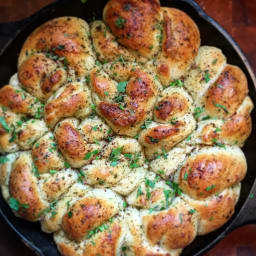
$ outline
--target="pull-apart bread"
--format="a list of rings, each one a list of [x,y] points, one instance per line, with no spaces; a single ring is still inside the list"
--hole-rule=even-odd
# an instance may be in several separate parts
[[[200,34],[196,24],[187,14],[177,9],[161,7],[158,0],[109,0],[103,12],[103,20],[96,20],[90,24],[77,17],[63,17],[50,20],[32,32],[23,45],[18,60],[18,71],[0,91],[0,179],[3,197],[9,204],[15,215],[30,221],[40,221],[43,232],[52,233],[61,254],[65,256],[93,256],[97,255],[112,256],[176,256],[198,236],[217,230],[231,218],[240,194],[241,182],[246,175],[247,163],[241,148],[252,130],[251,114],[253,104],[249,96],[246,76],[239,67],[228,64],[221,50],[211,46],[200,46]]]

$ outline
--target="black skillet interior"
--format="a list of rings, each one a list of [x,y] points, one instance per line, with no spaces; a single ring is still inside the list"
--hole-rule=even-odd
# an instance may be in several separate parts
[[[79,0],[58,0],[57,2],[43,9],[36,14],[22,22],[0,25],[0,41],[4,39],[6,46],[6,41],[11,37],[18,34],[13,41],[9,41],[8,45],[5,49],[0,57],[0,77],[1,85],[8,83],[10,76],[16,72],[17,58],[23,43],[29,34],[37,27],[46,21],[61,16],[74,16],[83,18],[88,22],[102,17],[102,9],[108,0],[88,0],[86,4],[82,4]],[[162,0],[162,6],[174,7],[183,10],[197,23],[201,33],[202,45],[209,45],[218,47],[222,49],[227,58],[228,63],[238,65],[245,73],[247,77],[250,91],[250,95],[256,104],[255,84],[255,78],[247,62],[238,46],[220,26],[203,12],[197,4],[190,0]],[[256,147],[253,145],[256,140],[256,132],[253,132],[243,149],[246,155],[248,163],[248,173],[242,184],[241,196],[236,208],[236,211],[233,217],[228,223],[218,230],[202,237],[197,237],[195,241],[183,251],[183,256],[201,255],[229,232],[240,225],[254,221],[256,218],[252,215],[256,205],[255,199],[251,198],[250,194],[256,191],[254,183],[256,174],[254,163],[256,152]],[[39,223],[31,223],[15,217],[1,196],[0,199],[0,211],[3,217],[25,243],[38,254],[44,256],[57,256],[59,254],[53,242],[52,236],[41,232]],[[255,110],[252,114],[254,128],[256,123]],[[17,33],[25,24],[25,28],[22,29],[22,33]]]

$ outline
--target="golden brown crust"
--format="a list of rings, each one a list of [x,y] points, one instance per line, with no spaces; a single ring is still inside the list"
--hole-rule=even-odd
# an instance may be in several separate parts
[[[215,83],[209,88],[205,97],[205,107],[208,114],[213,117],[225,118],[235,113],[238,108],[242,103],[244,99],[248,93],[248,89],[247,80],[244,74],[240,68],[236,66],[227,65],[224,69]]]
[[[127,71],[129,79],[130,80],[122,82],[126,84],[124,92],[127,94],[123,96],[123,100],[121,103],[109,102],[108,95],[106,96],[105,92],[108,91],[109,95],[113,95],[117,97],[120,97],[117,91],[115,82],[107,77],[107,75],[99,73],[95,69],[91,74],[91,86],[97,98],[97,109],[100,115],[105,118],[107,122],[115,132],[121,135],[135,136],[140,129],[140,127],[148,117],[155,101],[157,93],[157,86],[151,74],[140,68],[135,68]]]
[[[248,138],[251,133],[252,129],[252,122],[250,114],[246,116],[238,114],[234,114],[230,119],[225,122],[222,128],[222,131],[220,136],[224,138],[232,143],[242,145],[247,138]]]
[[[54,139],[53,134],[49,133],[48,133],[34,144],[34,145],[31,152],[34,163],[40,173],[45,173],[50,171],[48,170],[59,170],[63,168],[64,167],[63,160],[63,159],[57,150],[57,145]]]
[[[18,159],[14,163],[10,177],[9,183],[9,187],[10,195],[16,199],[21,204],[27,205],[29,207],[20,207],[18,214],[24,218],[31,221],[37,221],[40,217],[40,212],[47,206],[42,200],[40,196],[34,175],[32,172],[32,164],[31,157],[26,153],[22,153]]]
[[[37,54],[23,62],[19,69],[18,76],[20,82],[24,88],[34,96],[44,101],[48,99],[51,95],[54,92],[65,82],[66,78],[66,71],[57,67],[56,63],[52,60],[46,57],[42,54]]]
[[[69,212],[73,212],[71,218],[68,213],[63,216],[62,226],[67,235],[73,240],[80,240],[90,233],[88,232],[99,226],[109,219],[113,216],[113,206],[100,199],[90,197],[81,200],[76,203],[71,207]]]
[[[188,15],[181,11],[177,9],[171,8],[161,8],[163,13],[163,38],[161,43],[162,49],[160,53],[156,59],[155,64],[153,67],[158,75],[161,81],[164,85],[168,85],[172,81],[181,77],[185,73],[192,63],[198,52],[200,44],[200,34],[198,29],[196,25],[192,19]]]
[[[63,122],[58,125],[55,131],[55,135],[58,146],[58,147],[65,157],[71,162],[73,166],[82,165],[79,163],[84,161],[85,156],[89,151],[89,149],[86,144],[82,136],[74,125],[70,122],[64,120]]]
[[[117,38],[118,42],[127,47],[138,52],[141,55],[148,58],[152,57],[153,55],[157,53],[159,46],[159,42],[157,36],[160,33],[159,28],[159,24],[161,20],[161,13],[159,0],[146,0],[142,1],[138,0],[110,0],[105,7],[103,15],[105,21],[108,25],[113,33]]]
[[[171,115],[171,117],[173,117],[178,116],[176,115],[181,116],[188,112],[189,108],[188,102],[184,100],[185,99],[178,94],[173,94],[173,95],[162,98],[156,105],[154,112],[155,117],[160,121],[167,121]]]
[[[163,212],[153,215],[143,217],[143,222],[145,226],[145,230],[147,239],[149,240],[152,245],[160,245],[167,250],[183,248],[192,242],[195,238],[197,233],[197,229],[193,221],[193,216],[189,213],[189,209],[183,205],[178,205],[180,206],[176,208],[172,208],[165,212]]]
[[[190,196],[195,199],[201,200],[219,192],[226,188],[238,183],[243,179],[246,173],[247,168],[246,161],[242,153],[239,148],[231,147],[227,147],[227,149],[208,148],[205,152],[203,148],[201,152],[200,152],[194,156],[188,158],[184,165],[180,171],[179,176],[179,181],[181,189]]]
[[[223,191],[223,192],[212,197],[208,200],[206,202],[202,201],[193,200],[189,198],[187,202],[189,203],[192,208],[196,210],[196,212],[200,215],[199,222],[198,234],[203,235],[213,231],[217,229],[226,223],[230,219],[234,212],[237,201],[239,197],[240,189],[236,187],[234,188],[230,188]]]
[[[55,125],[61,118],[65,117],[74,116],[72,115],[84,117],[90,113],[91,109],[91,103],[90,94],[87,88],[81,83],[71,83],[57,91],[57,96],[51,100],[51,97],[45,107],[45,121],[52,129]]]
[[[121,235],[122,229],[122,227],[117,223],[115,223],[110,226],[107,231],[99,234],[95,240],[94,244],[90,243],[88,243],[84,250],[83,256],[92,256],[96,255],[113,256],[117,255],[117,248],[119,245],[119,240]]]
[[[29,94],[21,90],[10,85],[6,85],[0,89],[0,105],[1,105],[8,108],[15,113],[26,114],[34,116],[37,116],[38,111],[39,111],[41,115],[42,109],[42,104],[39,103],[37,99],[33,97]]]
[[[19,150],[32,150],[28,152],[20,152],[1,157],[0,171],[2,175],[0,182],[3,196],[12,208],[20,207],[16,215],[32,221],[41,220],[42,230],[48,233],[55,232],[54,238],[61,253],[66,256],[124,255],[126,246],[129,255],[144,256],[178,256],[184,247],[190,244],[197,234],[205,234],[219,228],[231,217],[240,193],[239,184],[246,174],[246,160],[240,149],[232,144],[242,146],[252,129],[250,113],[253,108],[248,92],[246,77],[238,67],[226,65],[226,58],[218,48],[206,46],[200,48],[200,34],[196,25],[184,12],[171,8],[160,8],[160,0],[109,0],[103,14],[106,25],[101,21],[92,22],[90,29],[85,21],[72,17],[62,17],[47,22],[34,31],[27,39],[19,55],[18,74],[10,78],[10,84],[0,89],[0,152],[15,152]],[[53,134],[49,132],[47,126],[52,130]]]
[[[91,24],[91,35],[93,40],[94,48],[96,52],[97,56],[101,62],[106,63],[104,62],[114,61],[118,60],[121,56],[125,60],[133,61],[135,60],[135,56],[124,47],[119,44],[115,41],[115,37],[111,33],[106,25],[101,21],[96,21]]]
[[[68,62],[68,67],[73,69],[79,76],[86,75],[89,69],[93,67],[94,63],[94,56],[91,47],[90,41],[88,35],[89,29],[87,23],[81,19],[73,17],[61,17],[49,21],[45,23],[35,30],[27,39],[22,48],[19,58],[19,68],[23,62],[37,51],[46,53],[46,57],[50,55],[58,57],[55,57],[65,66]]]

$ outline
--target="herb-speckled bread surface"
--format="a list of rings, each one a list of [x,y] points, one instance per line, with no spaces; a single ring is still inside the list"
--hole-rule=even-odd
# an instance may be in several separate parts
[[[15,215],[30,221],[40,221],[43,232],[52,233],[60,253],[65,256],[93,256],[97,255],[112,256],[177,256],[199,235],[203,235],[218,229],[231,218],[240,195],[241,183],[246,174],[247,164],[241,148],[250,134],[252,127],[250,113],[254,106],[248,94],[247,80],[241,68],[228,64],[221,50],[211,46],[200,46],[200,33],[194,21],[185,13],[177,9],[161,7],[158,0],[109,0],[103,12],[103,20],[94,21],[90,24],[80,18],[70,17],[61,17],[47,22],[35,30],[24,43],[18,59],[18,71],[0,91],[0,153],[0,182],[3,197],[9,204]]]

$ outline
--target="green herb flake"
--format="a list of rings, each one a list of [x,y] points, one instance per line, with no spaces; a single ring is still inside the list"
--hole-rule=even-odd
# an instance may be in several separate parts
[[[118,28],[123,28],[125,23],[126,23],[126,19],[123,18],[119,16],[116,20],[115,23]]]
[[[32,173],[33,171],[33,173],[37,178],[41,176],[40,175],[38,168],[33,164]]]
[[[72,211],[69,211],[68,214],[68,218],[71,218],[73,215]]]
[[[6,156],[0,156],[0,164],[4,164],[8,162],[9,160],[10,159]]]
[[[215,133],[221,132],[222,130],[222,129],[217,127],[215,130]]]
[[[210,75],[208,71],[209,70],[206,70],[204,76],[204,80],[207,84],[210,80]]]
[[[172,199],[174,198],[173,192],[170,190],[164,190],[165,202],[166,203],[165,208],[168,208],[170,205],[172,201],[173,200],[170,201],[169,200],[171,197],[172,195]]]
[[[29,208],[29,205],[27,204],[22,204],[16,199],[12,197],[9,199],[9,204],[10,208],[14,210],[15,211],[19,211],[20,208],[27,209]]]
[[[144,194],[142,191],[141,186],[139,186],[137,192],[136,198],[137,198]]]
[[[8,134],[10,130],[6,122],[4,117],[2,116],[0,116],[0,123],[5,131],[6,131]]]
[[[52,174],[52,175],[57,173],[57,170],[49,170],[49,173]]]
[[[197,211],[194,209],[190,209],[189,211],[189,215],[190,213],[191,215],[195,213]]]
[[[71,167],[69,163],[67,162],[65,162],[64,165],[65,168],[70,168]]]
[[[119,148],[112,149],[112,151],[110,155],[109,160],[111,161],[110,165],[114,167],[117,165],[117,161],[118,161],[120,156],[123,149],[123,147],[117,147]]]
[[[215,65],[217,62],[217,58],[212,61],[212,65]]]
[[[184,84],[182,80],[176,80],[172,82],[171,82],[169,86],[173,87],[177,86],[175,87],[182,87]]]
[[[159,142],[159,139],[151,137],[152,136],[146,136],[149,138],[150,142],[154,144]]]
[[[215,106],[221,109],[222,109],[227,113],[229,113],[226,107],[223,105],[216,103]]]
[[[212,139],[213,144],[217,146],[225,149],[226,148],[225,144],[224,144],[220,142],[215,138]]]
[[[150,128],[148,127],[152,124],[152,120],[146,120],[142,126],[141,125],[141,129],[145,129]]]
[[[191,135],[189,135],[186,139],[186,141],[190,141],[191,139]]]
[[[127,208],[128,205],[126,201],[123,202],[123,207],[126,208]]]
[[[127,81],[122,81],[117,84],[117,89],[119,93],[125,93],[126,91],[126,87],[128,83]]]
[[[202,113],[206,111],[205,110],[203,107],[196,107],[193,114],[196,119],[199,118]]]
[[[166,184],[170,186],[174,191],[175,194],[180,195],[182,194],[182,191],[177,183],[172,181],[166,181]]]
[[[212,186],[208,186],[205,190],[208,192],[212,190],[217,186],[215,185],[210,185]]]
[[[146,177],[145,183],[146,187],[149,187],[153,189],[155,187],[155,183],[157,182],[147,179]]]
[[[187,180],[188,178],[188,173],[186,171],[184,175],[184,180]]]
[[[84,173],[81,169],[78,173],[78,182],[82,183],[83,185],[84,181],[83,179],[85,178],[85,174]]]

